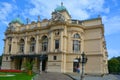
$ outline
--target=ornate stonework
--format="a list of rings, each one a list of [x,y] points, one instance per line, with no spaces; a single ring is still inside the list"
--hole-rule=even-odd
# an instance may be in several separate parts
[[[52,12],[52,16],[50,20],[45,19],[42,21],[38,20],[37,22],[33,22],[28,24],[21,24],[20,19],[15,19],[19,21],[17,21],[11,22],[8,26],[8,28],[5,33],[5,37],[4,42],[5,40],[4,48],[5,46],[4,50],[1,69],[19,69],[21,70],[25,67],[23,66],[25,62],[30,61],[30,62],[34,61],[34,71],[38,71],[59,72],[75,72],[75,67],[80,67],[81,70],[81,63],[74,62],[76,61],[74,60],[82,55],[80,54],[84,51],[88,58],[88,61],[85,66],[85,72],[88,74],[108,74],[107,61],[108,54],[107,53],[105,39],[103,35],[104,35],[104,30],[103,23],[101,23],[101,18],[97,18],[88,20],[72,20],[66,8],[62,5],[60,6],[62,7],[56,8],[54,12]]]

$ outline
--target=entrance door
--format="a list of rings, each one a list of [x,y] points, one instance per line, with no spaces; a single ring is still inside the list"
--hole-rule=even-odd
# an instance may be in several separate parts
[[[48,59],[47,55],[44,55],[40,56],[40,64],[39,65],[41,66],[39,67],[40,71],[46,71],[47,61]]]
[[[45,71],[46,69],[46,65],[47,61],[45,60],[43,60],[42,63],[42,71]]]
[[[77,72],[77,68],[79,68],[79,64],[78,60],[74,60],[73,63],[73,72]]]
[[[17,60],[16,58],[16,69],[20,70],[21,68],[22,62],[22,58],[18,58]]]

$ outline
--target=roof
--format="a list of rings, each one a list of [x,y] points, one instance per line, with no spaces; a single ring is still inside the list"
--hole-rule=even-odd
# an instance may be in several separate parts
[[[66,11],[68,10],[63,6],[63,3],[61,3],[61,6],[57,6],[54,10],[55,12]]]
[[[21,20],[19,17],[14,19],[10,22],[12,23],[16,23],[23,24],[22,20]]]

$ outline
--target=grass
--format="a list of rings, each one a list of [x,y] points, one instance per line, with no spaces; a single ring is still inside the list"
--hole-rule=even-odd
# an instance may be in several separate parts
[[[8,77],[4,77],[0,76],[0,80],[31,80],[35,74],[31,75],[29,75],[26,73],[11,73],[5,72],[7,73],[3,72],[0,72],[0,75],[8,75],[6,74],[12,75],[16,75],[14,76],[9,77],[11,76]]]

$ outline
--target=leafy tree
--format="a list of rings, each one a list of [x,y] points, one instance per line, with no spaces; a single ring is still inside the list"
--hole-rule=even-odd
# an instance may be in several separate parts
[[[0,56],[0,65],[1,67],[2,60],[2,56]]]
[[[108,68],[110,73],[120,73],[120,57],[116,57],[118,58],[113,58],[108,61]]]

